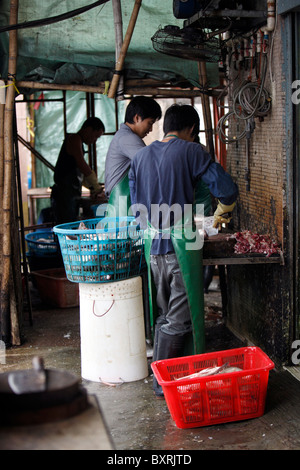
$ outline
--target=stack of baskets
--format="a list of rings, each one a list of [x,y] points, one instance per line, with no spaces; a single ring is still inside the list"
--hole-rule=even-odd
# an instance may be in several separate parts
[[[55,268],[61,266],[62,264],[58,243],[54,233],[50,231],[37,231],[25,235],[25,239],[27,243],[28,249],[26,255],[31,272],[32,271]]]
[[[125,217],[115,218],[102,217],[82,221],[59,225],[53,228],[58,239],[67,276],[70,281],[80,283],[100,283],[118,281],[140,275],[146,268],[146,264],[144,256],[144,245],[143,232],[139,227],[134,217]]]

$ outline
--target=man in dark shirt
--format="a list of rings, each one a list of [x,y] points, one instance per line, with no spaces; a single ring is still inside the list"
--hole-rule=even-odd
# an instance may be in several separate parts
[[[155,329],[153,360],[183,356],[186,338],[193,332],[195,350],[203,349],[203,344],[197,346],[199,331],[204,329],[204,311],[200,313],[198,299],[194,308],[190,299],[203,295],[203,289],[198,285],[198,293],[194,290],[193,295],[188,296],[193,277],[197,277],[201,268],[201,258],[198,265],[185,265],[189,280],[183,275],[183,266],[187,259],[193,260],[201,250],[197,249],[191,254],[186,251],[186,246],[177,242],[173,236],[166,236],[171,233],[170,227],[183,222],[188,208],[192,208],[194,201],[194,191],[199,178],[206,184],[210,191],[219,201],[218,207],[215,213],[215,226],[222,221],[222,215],[233,210],[238,193],[238,188],[231,178],[218,163],[213,162],[209,154],[198,144],[193,141],[199,132],[199,115],[192,106],[182,105],[173,105],[167,110],[164,120],[164,138],[161,142],[157,141],[139,151],[133,159],[129,173],[129,182],[133,213],[138,215],[143,228],[148,223],[155,235],[151,243],[151,255],[149,263],[156,290],[157,315]],[[154,377],[154,391],[158,397],[163,395]],[[183,232],[186,227],[182,225]],[[179,264],[179,259],[184,261]],[[200,333],[204,337],[204,331]]]
[[[83,144],[90,145],[95,143],[105,131],[104,125],[100,119],[95,117],[91,117],[86,120],[79,131],[74,134],[68,134],[62,145],[57,162],[55,167],[54,178],[55,183],[52,189],[51,200],[55,224],[59,224],[77,221],[79,213],[79,201],[81,197],[82,185],[91,190],[92,197],[103,190],[98,181],[95,173],[86,162],[84,158],[84,153]]]

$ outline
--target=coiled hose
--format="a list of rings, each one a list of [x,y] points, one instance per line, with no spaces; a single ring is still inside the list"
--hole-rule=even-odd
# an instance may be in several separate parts
[[[269,92],[265,89],[264,85],[267,68],[267,58],[265,55],[264,68],[261,82],[259,79],[257,82],[245,81],[234,91],[232,109],[219,120],[216,130],[222,143],[234,143],[244,138],[247,133],[247,122],[255,117],[264,117],[269,113],[271,106],[271,100]],[[230,137],[226,135],[226,122],[231,119],[235,119],[243,125],[242,131],[237,135]]]
[[[219,136],[220,140],[224,143],[233,143],[238,141],[242,139],[246,136],[247,125],[246,121],[240,123],[243,125],[243,129],[239,135],[235,135],[230,138],[226,135],[226,121],[228,121],[232,118],[236,119],[236,115],[235,115],[234,111],[230,111],[222,117],[220,119],[217,125],[217,126],[216,130]]]

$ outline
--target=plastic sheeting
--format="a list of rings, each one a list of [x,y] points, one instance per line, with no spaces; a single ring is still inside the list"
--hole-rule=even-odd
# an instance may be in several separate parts
[[[50,25],[22,29],[18,29],[18,47],[17,80],[29,80],[47,83],[96,85],[101,81],[111,80],[115,67],[115,34],[112,1],[104,4],[75,17]],[[158,53],[153,48],[151,38],[158,29],[170,24],[182,27],[184,22],[175,18],[173,14],[173,0],[143,0],[126,57],[124,66],[126,78],[144,77],[176,81],[183,78],[194,83],[199,79],[197,62],[177,58]],[[35,114],[35,147],[49,162],[55,165],[64,136],[63,125],[63,102],[45,102]],[[18,23],[52,17],[94,3],[90,0],[23,0],[19,2]],[[76,132],[86,118],[86,110],[85,93],[67,92],[67,132]],[[102,119],[108,132],[115,132],[115,102],[103,95],[97,94],[95,100],[95,115]],[[97,147],[98,176],[100,181],[104,181],[104,169],[106,154],[112,136],[103,136],[98,140]],[[9,32],[2,32],[0,36],[0,72],[3,78],[7,78]],[[51,186],[53,182],[53,172],[36,159],[37,187]],[[134,5],[134,0],[121,0],[123,23],[123,37],[125,35]],[[0,0],[0,27],[9,25],[10,0]],[[208,85],[219,86],[218,64],[209,64],[207,65]],[[125,103],[119,102],[119,123],[123,122]],[[44,92],[44,96],[55,97],[62,98],[62,92]]]
[[[115,66],[115,35],[112,2],[110,1],[104,4],[75,17],[54,24],[18,30],[18,62],[17,79],[30,79],[58,83],[83,83],[94,85],[100,80],[110,79]],[[166,74],[172,78],[177,77],[198,81],[198,71],[197,62],[175,58],[156,52],[153,48],[151,38],[161,26],[172,25],[183,26],[183,21],[175,18],[173,14],[173,0],[143,0],[126,57],[125,64],[126,71],[130,71],[131,77],[136,72],[150,75],[154,74],[160,78]],[[51,17],[88,5],[91,1],[83,0],[49,0],[45,1],[35,0],[21,0],[19,4],[18,22],[22,23],[28,21]],[[6,79],[8,58],[8,32],[0,33],[1,73]],[[134,0],[122,0],[123,35],[125,35],[134,5]],[[0,26],[9,24],[9,0],[2,0],[0,7]],[[207,64],[208,76],[208,81],[211,86],[219,84],[217,64]]]

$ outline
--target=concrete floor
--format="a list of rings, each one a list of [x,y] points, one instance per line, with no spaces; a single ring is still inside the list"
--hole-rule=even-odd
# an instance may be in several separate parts
[[[165,400],[155,400],[152,390],[152,375],[140,381],[122,384],[116,387],[82,380],[82,384],[89,394],[97,398],[115,450],[158,450],[163,451],[222,450],[300,450],[300,410],[299,401],[300,383],[286,371],[272,371],[270,375],[265,414],[260,418],[212,426],[184,430],[177,428],[170,415]],[[32,356],[38,355],[44,358],[46,368],[54,368],[68,371],[81,377],[80,354],[79,308],[61,309],[49,309],[36,298],[33,303],[33,326],[26,326],[24,330],[24,342],[22,346],[6,350],[6,363],[0,366],[0,372],[31,368]],[[217,288],[205,295],[206,327],[207,350],[212,351],[244,346],[224,325],[222,319],[220,294]]]

